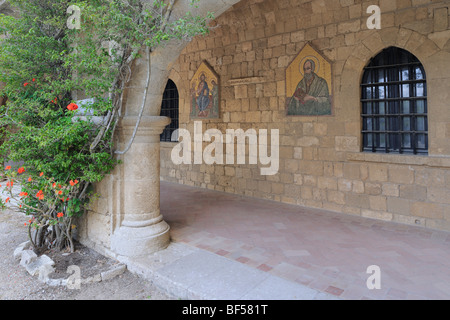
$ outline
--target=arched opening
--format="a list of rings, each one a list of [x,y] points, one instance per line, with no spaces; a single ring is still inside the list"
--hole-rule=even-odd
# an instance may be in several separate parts
[[[428,154],[427,91],[425,70],[417,57],[405,50],[395,47],[389,47],[374,57],[365,68],[361,85],[363,151],[377,153]]]
[[[160,137],[160,142],[174,142],[178,141],[178,136],[176,135],[176,131],[179,127],[179,95],[177,87],[175,83],[169,78],[163,96],[161,108],[161,116],[167,117],[171,119],[171,123],[166,127]]]

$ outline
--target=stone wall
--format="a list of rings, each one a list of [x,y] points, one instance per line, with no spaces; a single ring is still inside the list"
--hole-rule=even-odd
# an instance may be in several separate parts
[[[200,64],[205,60],[221,78],[221,115],[219,120],[203,120],[204,130],[216,128],[225,133],[226,129],[280,129],[280,166],[278,175],[261,176],[258,165],[173,165],[170,154],[175,143],[161,143],[161,178],[168,181],[254,197],[319,208],[376,219],[389,220],[450,231],[450,115],[448,108],[450,89],[450,2],[422,0],[310,0],[243,0],[216,20],[210,35],[195,38],[184,50],[172,70],[170,77],[177,85],[180,96],[180,127],[193,132],[194,121],[190,119],[190,104],[189,83]],[[361,153],[361,123],[360,82],[364,68],[372,57],[388,46],[396,46],[409,51],[421,60],[427,75],[428,98],[429,156]],[[334,115],[319,117],[286,117],[286,69],[307,42],[317,49],[332,63],[334,102]],[[368,5],[379,5],[381,13],[381,30],[368,30],[366,23],[370,15],[366,13]],[[235,85],[229,80],[256,77],[257,81]]]

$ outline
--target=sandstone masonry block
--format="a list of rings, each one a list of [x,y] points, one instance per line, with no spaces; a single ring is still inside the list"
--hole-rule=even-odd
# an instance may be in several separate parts
[[[336,147],[335,145],[336,151],[342,151],[359,152],[360,148],[357,137],[345,136],[336,136],[335,139]]]
[[[411,214],[414,216],[427,218],[434,219],[443,219],[443,207],[440,205],[433,203],[419,202],[415,202],[411,204]]]
[[[371,209],[379,211],[386,211],[387,209],[387,202],[386,197],[382,196],[371,196],[369,197],[370,207]]]
[[[447,30],[448,26],[448,8],[444,7],[445,8],[438,8],[434,9],[434,30],[435,32]]]
[[[398,197],[400,193],[399,189],[399,186],[396,184],[388,183],[386,183],[382,185],[382,194],[386,196],[397,197]]]
[[[387,181],[388,177],[388,174],[386,165],[380,164],[369,164],[369,179],[372,181],[383,181],[381,182]]]
[[[369,210],[362,210],[361,212],[361,216],[363,217],[381,220],[387,221],[391,221],[393,218],[393,214],[388,212],[375,211]]]
[[[422,186],[414,185],[401,185],[400,188],[400,197],[408,199],[412,199],[421,201],[425,201],[427,198],[427,188]]]
[[[391,212],[406,215],[410,215],[410,201],[406,199],[388,197],[387,200],[387,207],[389,212]]]
[[[412,184],[414,181],[414,169],[410,166],[406,166],[394,165],[389,167],[389,181],[391,182],[403,184]]]
[[[365,193],[371,195],[380,195],[381,193],[381,184],[377,183],[367,182],[365,184]]]

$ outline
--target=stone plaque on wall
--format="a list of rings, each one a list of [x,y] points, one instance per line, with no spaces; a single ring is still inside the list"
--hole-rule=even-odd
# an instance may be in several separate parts
[[[332,75],[331,63],[320,53],[308,43],[288,67],[286,73],[287,116],[324,116],[333,114]]]
[[[195,74],[190,83],[190,104],[191,106],[190,119],[218,119],[220,116],[220,97],[219,86],[220,84],[218,76],[206,62],[202,62],[202,63]]]

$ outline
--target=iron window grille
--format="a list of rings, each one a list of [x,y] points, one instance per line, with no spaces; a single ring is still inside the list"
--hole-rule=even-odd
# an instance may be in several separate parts
[[[164,130],[160,137],[160,141],[165,142],[178,142],[178,136],[172,136],[175,131],[179,128],[179,94],[176,86],[174,82],[169,79],[164,92],[162,101],[161,112],[161,116],[169,117],[172,121]]]
[[[410,154],[428,154],[428,144],[427,91],[425,70],[420,62],[414,55],[400,48],[391,47],[384,50],[372,59],[364,70],[361,87],[363,151],[368,152]]]

